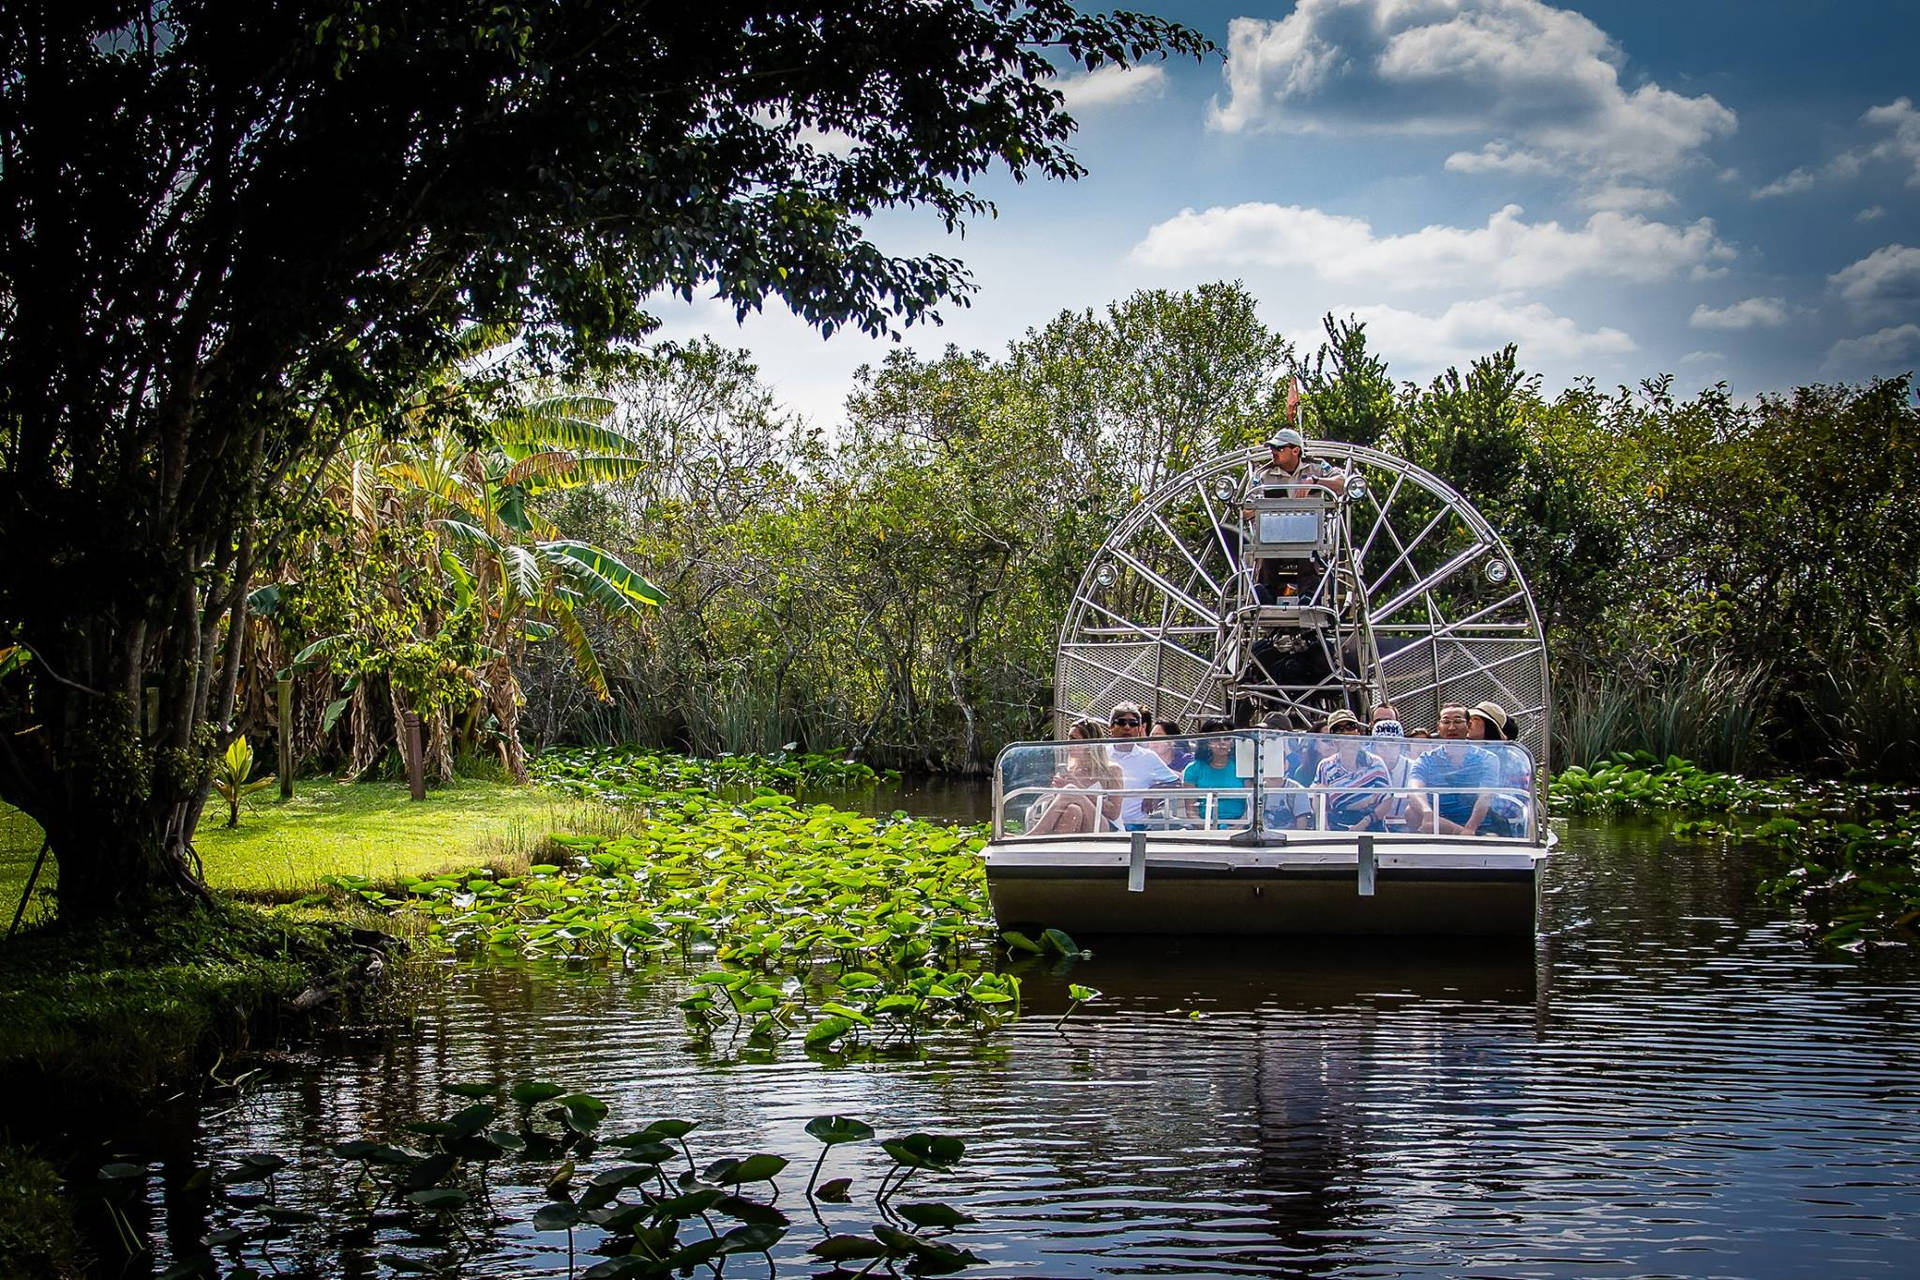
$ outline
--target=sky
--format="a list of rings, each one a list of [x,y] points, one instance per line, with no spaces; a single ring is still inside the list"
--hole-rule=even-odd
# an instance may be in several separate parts
[[[1261,318],[1311,355],[1324,313],[1360,317],[1394,378],[1424,380],[1512,342],[1551,392],[1585,376],[1608,388],[1671,372],[1682,394],[1724,381],[1739,398],[1816,381],[1856,380],[1915,369],[1920,356],[1920,75],[1913,70],[1920,6],[1910,0],[1282,0],[1229,4],[1146,0],[1124,6],[1188,23],[1220,46],[1215,56],[1061,78],[1087,177],[1070,184],[987,179],[977,187],[999,210],[952,239],[927,214],[887,214],[871,230],[888,252],[941,252],[964,260],[979,287],[970,307],[943,307],[944,325],[908,329],[903,344],[926,358],[952,344],[994,355],[1064,310],[1101,309],[1135,291],[1238,279],[1258,301]],[[664,338],[702,334],[752,353],[778,400],[830,430],[862,364],[878,364],[893,344],[848,331],[825,340],[775,304],[742,325],[717,302],[662,306]]]

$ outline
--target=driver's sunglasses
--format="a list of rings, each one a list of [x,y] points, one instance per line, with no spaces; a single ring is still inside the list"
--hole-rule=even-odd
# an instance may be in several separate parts
[[[1143,722],[1141,719],[1133,717],[1115,717],[1109,723],[1114,726],[1119,726],[1132,727],[1141,725]]]

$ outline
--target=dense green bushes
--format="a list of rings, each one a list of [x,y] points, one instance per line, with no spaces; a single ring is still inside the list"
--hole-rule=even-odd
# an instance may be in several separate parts
[[[1108,527],[1150,486],[1193,459],[1257,439],[1281,417],[1285,373],[1299,370],[1309,434],[1378,444],[1436,472],[1472,497],[1511,541],[1550,628],[1556,672],[1556,760],[1587,762],[1619,748],[1681,755],[1711,767],[1913,777],[1920,769],[1920,418],[1909,378],[1735,401],[1724,386],[1680,398],[1668,377],[1609,392],[1581,383],[1550,399],[1509,348],[1423,385],[1394,383],[1360,325],[1328,319],[1326,342],[1303,360],[1261,323],[1240,287],[1217,284],[1189,294],[1141,293],[1097,315],[1069,313],[995,357],[951,349],[931,360],[901,352],[864,375],[835,441],[785,420],[744,359],[709,346],[684,350],[619,391],[633,435],[653,450],[643,476],[618,489],[572,494],[565,524],[631,558],[668,596],[639,632],[597,634],[616,702],[598,707],[556,658],[529,658],[527,721],[542,741],[656,741],[707,753],[851,747],[880,766],[977,769],[1003,741],[1045,732],[1056,630],[1075,581]]]

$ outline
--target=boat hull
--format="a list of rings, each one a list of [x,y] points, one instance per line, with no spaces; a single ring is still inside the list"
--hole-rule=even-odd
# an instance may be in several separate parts
[[[1534,937],[1537,915],[1538,871],[1549,847],[1426,839],[1374,845],[1372,877],[1363,875],[1363,852],[1352,838],[1260,847],[1235,846],[1223,841],[1152,839],[1138,856],[1122,836],[1072,840],[999,840],[986,848],[986,869],[994,914],[1004,927],[1039,925],[1078,934],[1323,935]]]

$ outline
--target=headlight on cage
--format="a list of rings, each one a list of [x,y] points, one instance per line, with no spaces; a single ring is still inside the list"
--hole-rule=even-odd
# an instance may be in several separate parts
[[[1094,575],[1096,583],[1103,588],[1109,588],[1113,586],[1117,576],[1113,566],[1109,564],[1102,564],[1096,571]]]
[[[1346,497],[1356,500],[1364,497],[1368,490],[1368,482],[1364,474],[1354,473],[1347,477],[1345,489]]]
[[[1231,501],[1237,492],[1238,486],[1232,474],[1222,473],[1213,480],[1213,493],[1222,502]]]
[[[1511,573],[1509,566],[1504,560],[1496,556],[1488,561],[1484,567],[1483,572],[1488,582],[1497,586],[1505,583],[1509,580]]]

